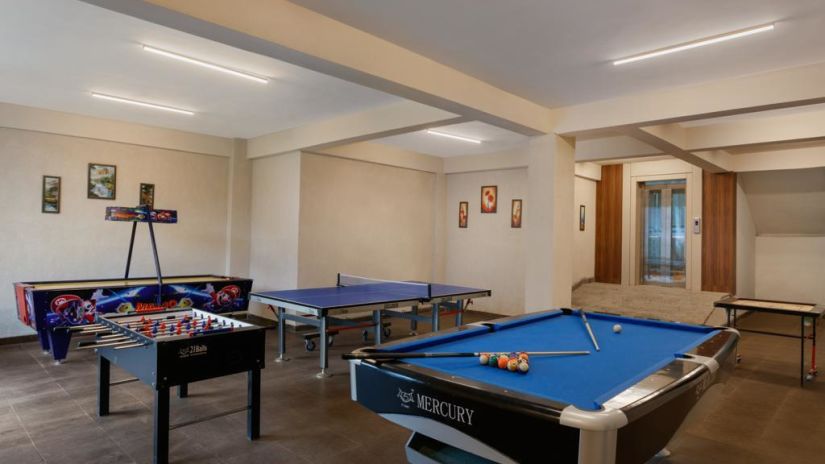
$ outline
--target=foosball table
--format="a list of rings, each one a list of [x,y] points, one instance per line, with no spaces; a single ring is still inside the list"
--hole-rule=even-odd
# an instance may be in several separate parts
[[[247,414],[247,437],[251,440],[258,439],[260,432],[260,388],[261,370],[264,366],[265,328],[195,309],[162,311],[127,315],[99,315],[96,323],[84,326],[78,330],[83,333],[96,335],[96,340],[79,344],[79,349],[96,349],[98,356],[98,412],[101,417],[109,414],[109,395],[111,386],[133,380],[150,385],[155,391],[154,405],[153,462],[164,463],[168,462],[169,434],[170,429],[246,410]],[[178,386],[181,398],[187,396],[189,383],[237,373],[248,372],[247,406],[169,427],[170,387]],[[110,382],[110,367],[112,363],[131,373],[136,378],[114,383]]]

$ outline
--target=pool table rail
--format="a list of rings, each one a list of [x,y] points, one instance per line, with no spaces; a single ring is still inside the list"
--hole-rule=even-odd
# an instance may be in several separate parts
[[[666,446],[693,407],[710,387],[726,377],[734,367],[734,354],[739,336],[738,331],[720,326],[716,334],[691,350],[607,400],[600,410],[582,410],[573,405],[547,397],[509,390],[504,387],[426,367],[397,361],[350,360],[352,399],[390,420],[419,433],[499,462],[507,462],[500,456],[505,456],[513,462],[523,462],[537,459],[535,453],[553,451],[561,462],[597,463],[602,464],[644,462]],[[408,345],[413,341],[433,341],[457,334],[470,337],[503,324],[540,319],[542,313],[471,324],[435,334],[427,334],[379,346],[381,350],[391,350],[394,345]],[[431,398],[444,409],[444,404],[475,410],[476,424],[462,424],[421,408],[421,397]],[[505,430],[507,436],[528,437],[517,441],[496,439]],[[450,434],[443,434],[444,426],[454,429]],[[378,347],[367,347],[355,351],[365,352]],[[443,431],[434,436],[434,427]],[[535,427],[544,431],[536,436]],[[425,409],[431,400],[424,399]],[[418,403],[411,399],[415,393]]]

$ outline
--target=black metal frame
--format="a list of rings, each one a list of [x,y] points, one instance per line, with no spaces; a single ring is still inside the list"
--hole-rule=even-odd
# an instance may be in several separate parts
[[[252,441],[260,437],[261,371],[264,367],[265,339],[265,328],[247,324],[231,331],[192,337],[172,337],[168,340],[155,340],[118,324],[118,319],[136,317],[133,315],[115,315],[99,317],[99,322],[116,333],[128,335],[142,345],[116,351],[121,348],[113,346],[98,347],[98,415],[102,417],[110,414],[110,387],[129,381],[139,380],[154,388],[153,419],[153,464],[164,464],[168,462],[169,440],[169,430],[247,410],[247,438]],[[185,398],[188,394],[188,383],[247,371],[247,406],[172,425],[169,419],[170,412],[169,389],[178,385],[178,397]],[[112,362],[137,377],[123,381],[111,382],[110,367]],[[184,355],[193,345],[198,348],[196,356]]]
[[[818,321],[825,316],[825,308],[814,304],[773,300],[759,300],[743,298],[730,297],[714,302],[714,308],[724,308],[726,312],[726,322],[727,326],[742,332],[796,339],[800,340],[800,387],[804,387],[805,381],[813,379],[818,373],[816,365],[816,346]],[[796,335],[787,333],[738,328],[737,323],[738,311],[744,311],[761,312],[800,317],[800,334]],[[785,309],[735,304],[739,300],[747,300],[771,303],[804,305],[813,307],[813,311],[797,311]],[[805,343],[808,339],[812,340],[812,364],[807,376],[805,372]],[[807,336],[805,325],[806,319],[812,319],[812,333]],[[741,360],[741,356],[737,352],[737,361]]]
[[[158,284],[158,293],[156,299],[156,303],[159,307],[162,303],[162,289],[163,285],[162,274],[157,249],[155,236],[151,217],[147,217],[145,222],[147,223],[149,231],[152,251]],[[138,222],[135,221],[132,228],[126,264],[124,276],[124,279],[128,279],[129,277],[131,263],[136,232]]]

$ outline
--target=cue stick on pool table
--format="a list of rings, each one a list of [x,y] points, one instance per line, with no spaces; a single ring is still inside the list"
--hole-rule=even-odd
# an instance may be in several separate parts
[[[491,351],[489,352],[370,352],[350,353],[342,355],[342,359],[349,360],[362,359],[385,360],[402,359],[425,358],[469,357],[478,357],[484,354],[495,354],[503,351]],[[556,356],[579,355],[589,355],[590,351],[524,351],[520,352],[516,351],[516,353],[525,353],[529,356]]]
[[[600,351],[600,348],[590,325],[588,321],[584,310],[580,310],[580,314],[583,322],[587,330],[596,351]]]

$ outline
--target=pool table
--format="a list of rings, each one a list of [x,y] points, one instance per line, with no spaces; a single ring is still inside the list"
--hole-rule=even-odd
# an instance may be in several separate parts
[[[428,358],[382,361],[367,359],[350,361],[352,399],[387,419],[414,431],[406,449],[409,462],[474,462],[643,463],[663,449],[703,394],[733,368],[739,333],[732,328],[718,328],[587,312],[588,319],[601,350],[596,352],[578,310],[561,309],[466,325],[444,332],[424,335],[355,351],[434,352],[591,351],[590,355],[555,357],[531,357],[529,373],[521,374],[482,365],[474,357]],[[617,323],[622,331],[613,331]]]

